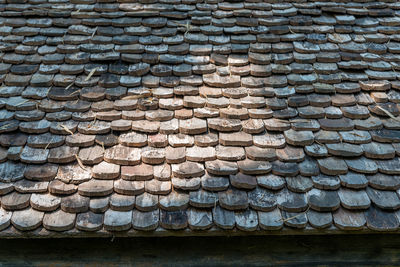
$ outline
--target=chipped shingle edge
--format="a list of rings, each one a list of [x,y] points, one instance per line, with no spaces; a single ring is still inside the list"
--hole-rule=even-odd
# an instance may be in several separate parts
[[[206,231],[194,231],[189,229],[181,230],[166,230],[160,227],[153,231],[139,231],[131,229],[127,231],[117,232],[111,232],[103,229],[96,232],[87,232],[81,231],[75,228],[74,229],[62,232],[49,231],[42,227],[39,228],[33,231],[21,232],[11,226],[0,232],[0,238],[7,239],[25,239],[32,238],[36,239],[57,238],[121,238],[144,237],[194,237],[217,236],[278,236],[301,235],[329,235],[374,234],[378,233],[385,234],[400,234],[400,230],[379,232],[370,229],[365,226],[361,229],[357,230],[341,230],[334,226],[324,229],[316,229],[310,226],[303,229],[297,229],[285,227],[279,230],[266,230],[258,229],[255,231],[243,231],[236,229],[230,230],[226,230],[214,227]]]

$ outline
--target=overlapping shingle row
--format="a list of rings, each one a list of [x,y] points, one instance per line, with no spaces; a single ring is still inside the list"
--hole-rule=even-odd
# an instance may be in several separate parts
[[[236,229],[246,231],[278,230],[283,228],[345,230],[397,230],[400,222],[400,73],[400,3],[396,1],[338,1],[334,2],[300,1],[229,1],[208,0],[111,1],[75,0],[69,1],[11,0],[0,4],[0,82],[0,153],[1,235],[23,235],[28,231],[41,235],[58,232],[75,233],[83,232],[148,231],[168,229],[225,230]]]

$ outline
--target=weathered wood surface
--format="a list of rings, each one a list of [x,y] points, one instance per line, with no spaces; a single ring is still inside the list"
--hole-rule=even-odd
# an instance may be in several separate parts
[[[268,237],[214,237],[168,238],[150,239],[146,238],[122,239],[117,238],[101,239],[90,239],[82,240],[78,239],[32,240],[0,240],[0,261],[2,266],[109,266],[217,266],[327,266],[342,266],[346,265],[367,266],[397,266],[400,261],[400,235],[380,234],[369,236],[363,235],[329,236],[325,238],[306,236]]]

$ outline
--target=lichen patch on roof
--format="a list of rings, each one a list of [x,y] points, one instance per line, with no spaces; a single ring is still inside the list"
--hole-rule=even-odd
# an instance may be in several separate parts
[[[343,230],[375,231],[396,231],[400,225],[400,2],[393,0],[373,1],[290,1],[156,0],[152,1],[40,0],[2,0],[0,6],[0,237],[83,236],[182,234],[204,235],[242,233],[339,233]]]

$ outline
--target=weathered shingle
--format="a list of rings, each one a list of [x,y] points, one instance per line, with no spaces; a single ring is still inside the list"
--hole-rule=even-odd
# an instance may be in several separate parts
[[[4,4],[4,22],[0,28],[0,147],[0,237],[6,228],[13,228],[16,233],[35,230],[34,235],[94,232],[110,235],[115,231],[128,231],[129,235],[141,235],[142,231],[172,235],[178,230],[190,235],[200,231],[253,231],[297,229],[306,232],[312,229],[388,231],[397,230],[399,226],[400,125],[399,24],[397,5],[388,0],[362,5],[347,0],[342,3],[302,2],[236,2],[222,1],[218,3],[167,1],[112,2],[78,1],[46,4],[29,1]]]

